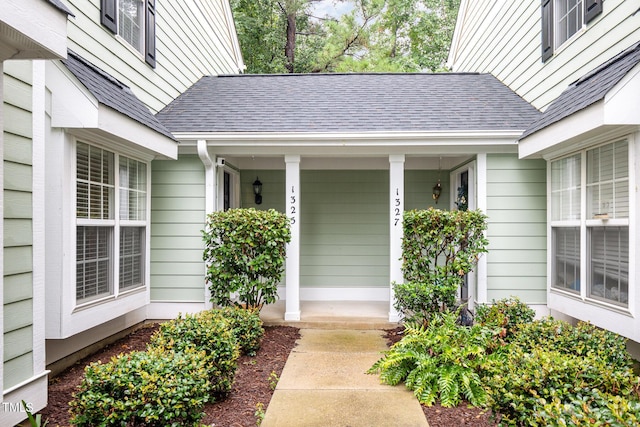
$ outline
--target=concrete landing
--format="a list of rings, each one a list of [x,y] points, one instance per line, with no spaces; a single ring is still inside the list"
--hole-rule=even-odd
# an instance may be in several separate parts
[[[404,385],[392,386],[380,384],[379,376],[366,374],[367,370],[382,356],[381,352],[387,349],[382,330],[300,329],[301,337],[287,361],[262,423],[261,427],[398,427],[428,427],[428,423],[416,398]]]

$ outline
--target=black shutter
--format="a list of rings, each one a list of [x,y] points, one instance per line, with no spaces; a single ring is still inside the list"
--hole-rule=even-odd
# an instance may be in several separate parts
[[[544,62],[553,56],[553,41],[554,33],[553,10],[553,0],[542,0],[541,12],[542,14],[542,26],[541,39],[542,61]]]
[[[155,41],[156,35],[156,21],[155,0],[147,0],[146,9],[145,38],[145,61],[151,66],[155,68],[156,64],[156,45]]]
[[[603,0],[585,0],[584,9],[584,19],[585,25],[591,21],[600,14],[601,14],[603,10],[603,6],[602,4]]]
[[[101,24],[103,25],[113,33],[117,35],[117,0],[101,0]]]

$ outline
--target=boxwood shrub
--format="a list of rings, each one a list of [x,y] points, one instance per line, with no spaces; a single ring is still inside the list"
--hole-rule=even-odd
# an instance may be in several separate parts
[[[220,316],[212,313],[205,315],[201,314],[180,316],[173,320],[163,323],[155,334],[151,337],[150,344],[151,349],[158,347],[166,348],[176,351],[184,351],[191,348],[205,352],[207,356],[207,368],[209,375],[211,390],[216,397],[221,397],[227,394],[231,389],[237,366],[237,360],[239,356],[239,348],[230,325]]]
[[[85,376],[73,400],[70,404],[72,417],[71,424],[78,426],[142,426],[159,427],[172,426],[197,426],[204,415],[203,410],[204,404],[209,401],[210,382],[207,370],[208,360],[205,352],[189,349],[178,352],[158,346],[148,350],[119,355],[107,363],[94,363],[86,367]]]

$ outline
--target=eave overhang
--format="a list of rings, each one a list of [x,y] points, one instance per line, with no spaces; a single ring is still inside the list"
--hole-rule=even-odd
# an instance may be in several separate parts
[[[176,141],[101,103],[97,100],[95,96],[62,65],[57,63],[47,63],[47,84],[52,94],[50,106],[51,126],[55,128],[63,128],[76,137],[88,139],[114,148],[121,152],[135,154],[147,160],[158,159],[177,159],[178,149]]]
[[[631,70],[622,80],[606,93],[604,98],[573,114],[540,130],[523,138],[519,142],[519,158],[554,158],[602,142],[636,132],[640,130],[640,74],[640,64]]]

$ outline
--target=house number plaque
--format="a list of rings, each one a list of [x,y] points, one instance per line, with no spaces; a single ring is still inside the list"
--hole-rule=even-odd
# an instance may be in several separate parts
[[[392,207],[393,211],[393,216],[394,226],[396,226],[397,227],[400,222],[402,218],[402,214],[400,206],[401,206],[401,200],[399,190],[399,188],[396,188],[394,202],[394,206]]]
[[[292,225],[296,223],[297,216],[298,210],[297,199],[297,195],[295,186],[291,186],[291,191],[289,203],[289,217]]]

